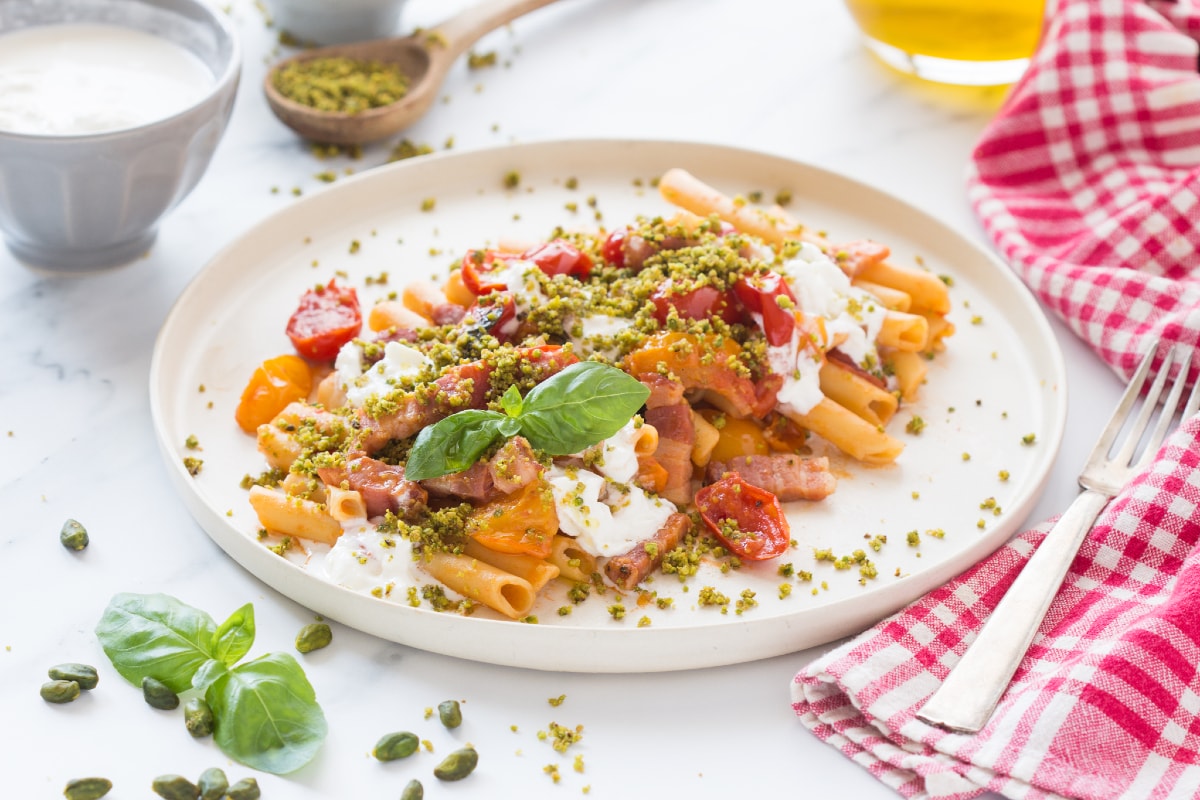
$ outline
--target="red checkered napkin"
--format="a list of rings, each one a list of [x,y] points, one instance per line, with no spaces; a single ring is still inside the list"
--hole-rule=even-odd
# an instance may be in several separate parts
[[[953,667],[1050,526],[1027,531],[968,572],[807,667],[793,682],[794,709],[808,728],[907,797],[969,798],[991,789],[1014,798],[1200,798],[1200,501],[1200,421],[1192,420],[1171,437],[1152,466],[1106,508],[1079,554],[1033,645],[988,726],[977,735],[949,734],[916,720],[915,713]],[[1030,288],[1116,371],[1129,376],[1153,337],[1194,348],[1200,340],[1200,76],[1197,72],[1200,0],[1053,0],[1047,28],[1035,60],[981,139],[968,178],[969,197],[992,240]]]
[[[978,145],[968,179],[969,199],[997,247],[1040,299],[1121,374],[1131,375],[1150,337],[1196,345],[1200,339],[1200,76],[1197,72],[1197,41],[1200,36],[1200,1],[1148,2],[1125,0],[1050,0],[1051,12],[1039,53]]]
[[[792,683],[793,706],[805,726],[907,798],[971,798],[989,789],[1013,798],[1200,798],[1200,423],[1194,417],[1169,438],[1153,465],[1108,505],[1082,548],[1025,659],[988,725],[976,735],[951,734],[917,720],[915,714],[953,667],[1049,528],[1049,523],[1020,535],[980,564],[849,643],[810,664]]]

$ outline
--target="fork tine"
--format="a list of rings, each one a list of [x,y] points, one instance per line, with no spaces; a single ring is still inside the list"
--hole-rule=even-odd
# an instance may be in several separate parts
[[[1147,463],[1157,452],[1166,434],[1167,430],[1171,426],[1188,378],[1189,366],[1190,359],[1185,354],[1181,362],[1169,395],[1165,401],[1158,421],[1144,451],[1137,464],[1138,468]],[[1164,360],[1163,371],[1168,371],[1173,362]],[[1169,356],[1174,354],[1173,347]]]
[[[1159,343],[1157,339],[1151,342],[1149,349],[1143,357],[1122,396],[1117,407],[1089,456],[1088,463],[1106,459],[1124,422],[1137,399],[1144,384]]]
[[[1113,459],[1114,463],[1124,466],[1133,464],[1133,457],[1136,449],[1149,423],[1150,418],[1157,407],[1158,402],[1169,373],[1169,367],[1173,359],[1174,348],[1170,347],[1163,359],[1162,366],[1157,372],[1153,382],[1120,450]]]
[[[1186,420],[1197,414],[1200,409],[1200,374],[1198,374],[1195,381],[1182,415],[1182,419]],[[1190,363],[1184,365],[1184,370],[1190,370]]]

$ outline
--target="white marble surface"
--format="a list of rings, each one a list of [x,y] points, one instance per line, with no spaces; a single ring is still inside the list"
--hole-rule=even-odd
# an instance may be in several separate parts
[[[234,780],[254,773],[185,734],[178,716],[153,711],[112,671],[92,632],[102,610],[116,592],[168,592],[221,618],[248,600],[255,604],[259,633],[253,653],[284,650],[311,613],[269,589],[230,560],[194,523],[165,477],[149,419],[146,381],[155,335],[177,294],[223,244],[290,202],[294,185],[309,194],[325,186],[313,177],[326,169],[363,171],[386,160],[386,146],[369,148],[361,160],[320,161],[267,111],[259,87],[276,36],[250,1],[238,0],[231,11],[244,38],[245,72],[231,127],[199,189],[169,216],[147,258],[109,273],[77,278],[45,277],[0,254],[0,504],[9,510],[0,538],[0,709],[6,734],[0,757],[5,797],[55,797],[71,777],[101,773],[115,781],[112,799],[147,798],[153,776],[223,766]],[[938,88],[902,78],[871,59],[838,0],[564,0],[483,41],[512,66],[471,73],[461,64],[449,75],[445,101],[407,135],[438,147],[452,135],[455,149],[578,135],[694,139],[754,148],[836,169],[895,193],[978,239],[982,234],[964,199],[962,176],[973,143],[1002,98],[999,90]],[[559,674],[493,667],[420,652],[335,625],[335,645],[303,660],[329,721],[330,734],[318,759],[292,776],[256,775],[267,800],[322,797],[395,798],[411,776],[423,779],[427,797],[570,797],[654,797],[676,792],[694,797],[764,796],[768,791],[818,797],[886,798],[894,793],[807,732],[791,714],[788,690],[792,675],[825,648],[738,666],[676,673],[616,676]],[[1074,474],[1119,392],[1118,380],[1058,323],[1053,325],[1067,359],[1070,411],[1062,454],[1032,522],[1063,509],[1074,492]],[[368,754],[380,732],[413,729],[446,754],[458,741],[472,741],[483,755],[476,775],[461,784],[438,784],[430,775],[433,756],[382,766]],[[64,661],[93,662],[103,671],[100,688],[71,705],[51,706],[37,696],[47,666]],[[552,721],[586,728],[583,741],[562,757],[534,735]],[[464,726],[451,735],[421,712],[447,698],[464,698]],[[402,24],[429,26],[464,3],[412,0]],[[61,548],[56,533],[68,516],[86,523],[93,545],[78,555]],[[556,786],[542,771],[559,763],[563,779]],[[584,756],[586,773],[571,770],[575,753]],[[567,701],[553,709],[546,698],[564,694]]]

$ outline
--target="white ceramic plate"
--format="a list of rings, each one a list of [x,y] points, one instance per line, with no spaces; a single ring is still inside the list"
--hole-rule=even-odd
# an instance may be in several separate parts
[[[962,236],[894,197],[823,169],[760,153],[693,143],[626,141],[563,141],[426,157],[376,169],[304,199],[258,225],[212,260],[181,296],[159,334],[150,377],[154,425],[170,471],[199,525],[236,561],[279,592],[330,618],[393,641],[441,653],[505,665],[564,671],[627,672],[695,668],[740,662],[791,652],[859,631],[982,559],[1013,534],[1033,506],[1059,447],[1066,414],[1062,357],[1036,302],[1004,266]],[[823,503],[790,505],[788,512],[798,547],[778,561],[750,565],[724,575],[712,569],[683,585],[673,576],[658,576],[651,585],[674,606],[638,605],[636,594],[595,596],[561,617],[565,587],[550,592],[534,610],[538,625],[498,619],[485,610],[468,617],[408,606],[401,586],[386,600],[340,588],[267,550],[255,535],[258,525],[238,480],[264,469],[252,438],[239,431],[232,416],[244,382],[261,359],[291,351],[283,326],[304,289],[344,271],[364,301],[444,269],[467,249],[502,239],[541,241],[557,226],[595,227],[597,210],[609,227],[669,210],[648,181],[675,165],[732,194],[793,192],[792,214],[837,241],[870,238],[890,245],[897,264],[921,263],[952,278],[955,333],[946,352],[933,361],[920,402],[898,413],[891,430],[908,445],[897,464],[881,469],[846,463],[836,494]],[[867,538],[883,534],[888,540],[879,551],[865,550],[879,573],[872,580],[812,558],[813,548],[830,548],[839,556],[867,547]],[[187,436],[199,438],[204,467],[195,479],[182,466]],[[731,598],[726,612],[695,604],[702,586],[711,586]],[[813,574],[811,583],[778,575],[780,560]],[[927,422],[919,437],[903,432],[911,413]],[[513,169],[522,176],[518,190],[505,190],[502,177]],[[757,604],[737,613],[735,603],[749,589]],[[364,287],[365,278],[387,272],[387,285]],[[619,602],[627,611],[616,620],[607,608]],[[433,211],[420,210],[426,197],[437,200]],[[909,531],[919,532],[919,546],[907,543]]]

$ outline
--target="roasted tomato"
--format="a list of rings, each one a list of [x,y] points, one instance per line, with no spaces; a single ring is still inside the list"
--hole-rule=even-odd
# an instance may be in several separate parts
[[[623,228],[611,232],[605,240],[601,248],[601,255],[606,262],[617,268],[623,268],[625,264],[625,240],[628,234],[628,230]]]
[[[503,254],[493,250],[470,250],[463,258],[461,264],[462,279],[465,287],[477,297],[495,292],[507,290],[507,285],[493,280],[488,275],[499,263],[502,265],[512,258],[516,257],[515,254]]]
[[[471,515],[471,536],[481,545],[502,553],[530,555],[541,559],[550,555],[552,540],[559,524],[555,505],[544,482],[538,480],[505,497],[478,507]]]
[[[728,549],[740,558],[748,560],[764,560],[776,557],[786,552],[790,544],[790,528],[778,499],[770,492],[748,483],[735,474],[729,473],[718,481],[699,490],[695,496],[695,503],[705,524]]]
[[[477,302],[467,311],[463,326],[468,335],[490,334],[503,343],[511,342],[520,325],[516,317],[515,302],[511,293],[504,291],[496,293],[495,297],[483,303]]]
[[[730,324],[740,321],[741,313],[729,292],[719,290],[712,286],[704,285],[682,292],[674,291],[669,282],[655,290],[650,299],[655,306],[655,318],[664,325],[672,308],[681,319],[692,320],[703,320],[713,317],[719,317]]]
[[[783,346],[791,340],[796,324],[795,313],[796,299],[785,279],[775,272],[769,272],[763,275],[740,279],[734,286],[734,293],[743,306],[750,312],[761,315],[765,336],[770,346]]]
[[[291,403],[307,398],[312,388],[312,375],[308,364],[302,359],[294,355],[288,354],[266,360],[256,368],[242,394],[235,413],[235,418],[240,427],[248,433],[254,433],[260,425],[271,421]]]
[[[563,240],[556,239],[531,248],[523,253],[519,258],[534,262],[546,275],[570,275],[580,280],[587,280],[592,268],[591,258],[573,245]]]
[[[357,336],[362,329],[362,316],[355,289],[337,286],[336,280],[331,280],[329,284],[309,290],[302,297],[299,306],[288,321],[286,332],[297,351],[306,358],[321,361],[334,359],[342,346]]]

